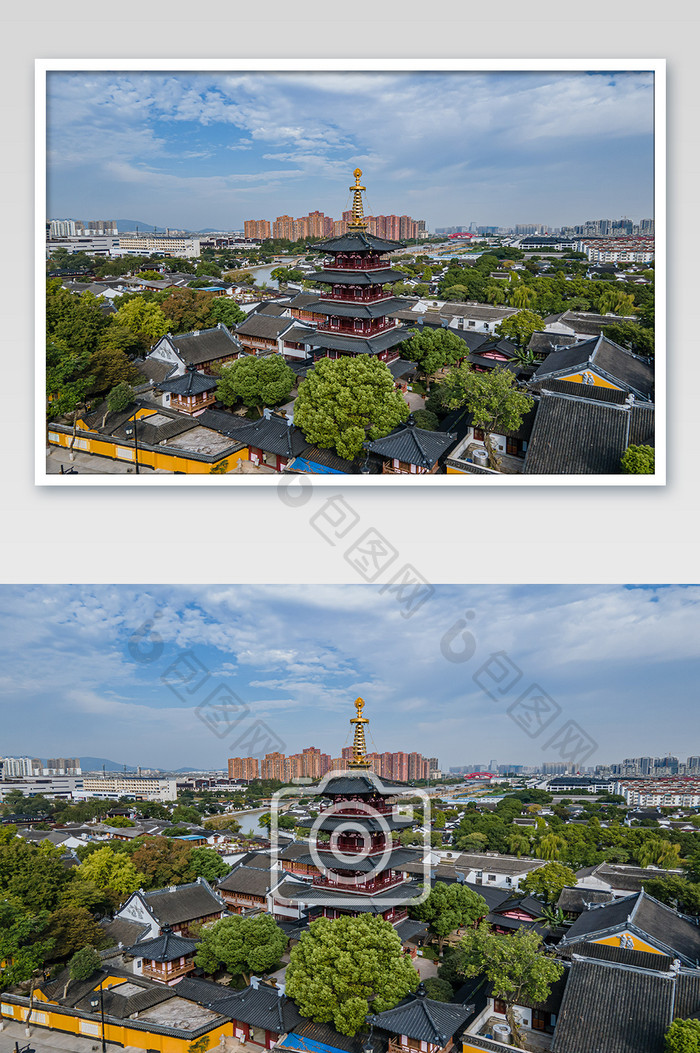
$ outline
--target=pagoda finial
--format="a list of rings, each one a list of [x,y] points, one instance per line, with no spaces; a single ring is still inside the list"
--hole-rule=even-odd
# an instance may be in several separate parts
[[[356,168],[353,173],[356,182],[349,188],[353,193],[353,201],[351,221],[348,225],[348,231],[362,231],[366,230],[368,223],[363,214],[362,192],[367,189],[359,183],[362,175],[362,169]]]
[[[351,718],[350,723],[355,725],[354,739],[353,744],[353,756],[347,766],[352,769],[370,769],[370,763],[366,755],[366,747],[364,727],[370,721],[361,714],[365,704],[363,699],[359,697],[354,702],[357,713],[356,718]]]

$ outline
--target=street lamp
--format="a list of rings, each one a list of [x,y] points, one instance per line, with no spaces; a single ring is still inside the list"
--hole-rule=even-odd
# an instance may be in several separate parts
[[[96,1012],[98,1005],[100,1006],[101,1018],[101,1037],[102,1053],[106,1053],[105,1032],[104,1011],[103,988],[103,982],[101,979],[99,989],[99,997],[95,991],[90,997],[90,1003],[92,1010]]]
[[[132,416],[128,420],[125,425],[125,434],[127,438],[131,438],[133,434],[135,451],[135,473],[139,475],[138,448],[138,423],[136,417],[137,409]],[[133,417],[133,424],[131,423]]]

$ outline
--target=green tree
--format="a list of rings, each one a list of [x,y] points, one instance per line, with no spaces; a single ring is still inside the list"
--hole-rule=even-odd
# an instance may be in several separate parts
[[[450,392],[449,404],[452,409],[464,406],[472,413],[474,426],[483,430],[490,465],[497,470],[500,464],[500,458],[496,452],[492,437],[494,433],[512,432],[519,428],[524,417],[533,406],[533,398],[515,389],[515,377],[511,372],[501,369],[495,369],[488,372],[478,372],[465,362],[449,371],[445,382]]]
[[[132,860],[125,853],[116,852],[106,845],[94,852],[75,869],[77,879],[94,883],[98,889],[112,893],[119,904],[130,895],[144,884],[144,875],[138,872]]]
[[[88,390],[92,388],[94,381],[89,372],[91,359],[90,351],[74,352],[50,339],[47,341],[46,358],[46,382],[47,414],[52,420],[67,414],[75,413],[85,403]]]
[[[214,326],[220,322],[230,328],[232,328],[244,321],[247,316],[245,312],[232,300],[225,297],[215,297],[210,308],[210,321]]]
[[[146,344],[151,345],[168,332],[168,322],[163,312],[156,302],[145,300],[142,296],[130,300],[119,307],[114,318],[115,323],[128,329]]]
[[[70,979],[74,981],[81,981],[89,979],[99,967],[101,962],[100,956],[97,950],[93,947],[88,945],[81,948],[73,955],[68,965]]]
[[[654,329],[642,326],[635,322],[622,321],[603,327],[603,332],[606,337],[623,347],[645,357],[653,357],[655,348]]]
[[[521,887],[526,891],[543,899],[545,903],[550,905],[556,903],[564,887],[576,885],[577,880],[575,872],[569,867],[558,862],[550,861],[543,866],[531,871],[521,883]]]
[[[402,353],[410,360],[416,362],[422,373],[428,376],[436,372],[443,367],[457,363],[469,353],[469,348],[459,336],[445,328],[435,329],[426,326],[422,329],[414,331],[409,340],[404,342],[402,346]]]
[[[524,1043],[514,1016],[513,1007],[518,1004],[544,1002],[550,993],[551,987],[563,974],[563,966],[543,952],[541,939],[537,933],[520,928],[516,933],[503,935],[491,931],[487,922],[482,922],[477,929],[467,930],[461,941],[462,958],[462,970],[465,976],[472,977],[485,974],[493,986],[493,997],[506,1003],[506,1014],[517,1048],[524,1048]]]
[[[624,474],[649,474],[653,475],[655,471],[655,451],[653,447],[646,445],[631,445],[627,449],[621,460],[622,470]]]
[[[223,967],[234,976],[241,976],[248,985],[252,974],[265,972],[278,964],[287,945],[287,937],[269,914],[260,914],[250,918],[234,915],[223,919],[203,930],[195,957],[195,963],[211,974]]]
[[[35,971],[43,962],[52,949],[53,941],[47,931],[49,919],[49,912],[44,910],[37,913],[22,908],[16,903],[6,899],[0,902],[0,986],[2,990],[30,979]]]
[[[520,858],[523,854],[527,854],[530,849],[530,839],[526,834],[520,831],[516,831],[508,838],[508,851]]]
[[[98,949],[108,945],[109,938],[89,911],[85,907],[61,906],[51,914],[49,921],[49,930],[54,941],[51,957],[57,959],[67,957],[87,944]]]
[[[107,396],[107,406],[110,412],[121,412],[134,402],[135,394],[133,389],[128,383],[122,382],[112,389]]]
[[[215,850],[207,847],[198,847],[191,850],[190,857],[190,867],[194,876],[201,876],[211,883],[220,877],[229,872],[229,867]]]
[[[143,888],[158,888],[185,883],[195,877],[191,864],[191,849],[186,843],[162,836],[139,839],[130,859],[134,866],[143,876]]]
[[[664,839],[652,837],[647,839],[639,849],[637,853],[637,860],[642,867],[657,866],[667,869],[672,869],[680,866],[680,845],[672,843]]]
[[[451,1002],[454,994],[452,986],[446,980],[435,977],[430,977],[424,983],[425,991],[428,998],[443,1002]]]
[[[419,920],[428,922],[441,948],[445,938],[462,926],[473,925],[488,914],[488,906],[483,898],[467,886],[459,883],[447,884],[443,882],[435,882],[426,901],[411,908],[411,915]]]
[[[643,883],[645,891],[650,895],[661,902],[684,914],[696,916],[700,916],[700,884],[686,880],[678,875],[670,874],[665,877],[654,878]]]
[[[247,356],[222,367],[217,386],[217,398],[229,407],[239,401],[251,408],[257,408],[262,417],[263,407],[273,407],[287,400],[295,383],[296,377],[281,355],[277,354],[263,357]]]
[[[286,974],[286,993],[293,998],[302,1014],[319,1023],[332,1023],[341,1034],[352,1036],[362,1027],[369,1012],[380,1012],[392,1008],[405,996],[416,989],[420,978],[401,946],[400,938],[391,925],[378,915],[363,914],[355,917],[344,916],[334,920],[323,918],[314,921],[292,951]]]
[[[437,429],[439,425],[438,417],[432,412],[426,409],[420,409],[413,412],[413,418],[415,423],[418,428],[429,431],[433,431]]]
[[[396,390],[391,372],[384,363],[368,355],[344,356],[336,360],[326,358],[319,361],[312,372],[300,385],[295,407],[295,421],[309,441],[325,448],[333,447],[341,457],[351,460],[361,451],[365,440],[383,437],[409,416],[409,409],[401,394]]]
[[[665,1053],[700,1053],[700,1020],[694,1019],[678,1019],[673,1021],[666,1032],[664,1048]]]
[[[543,317],[533,311],[527,310],[521,310],[516,314],[510,316],[502,321],[496,328],[496,333],[499,337],[511,340],[522,348],[528,344],[534,332],[543,329],[545,323]]]
[[[102,394],[121,382],[132,383],[138,380],[140,376],[138,369],[131,362],[129,356],[140,353],[144,346],[127,328],[114,325],[108,327],[100,333],[98,346],[89,359],[88,370],[92,378],[90,394]]]
[[[168,326],[166,330],[177,334],[204,329],[211,325],[211,311],[214,303],[218,298],[211,292],[200,292],[187,288],[177,288],[170,291],[160,302],[160,307],[166,319]]]

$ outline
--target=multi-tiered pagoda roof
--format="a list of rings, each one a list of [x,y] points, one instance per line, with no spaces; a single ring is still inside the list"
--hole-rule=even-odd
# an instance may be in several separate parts
[[[367,232],[368,221],[363,214],[362,193],[365,189],[359,182],[362,173],[359,168],[354,171],[355,184],[349,188],[353,193],[353,209],[347,232],[313,245],[313,249],[333,257],[333,262],[313,276],[319,284],[331,286],[329,291],[306,308],[315,314],[325,316],[326,320],[319,324],[316,334],[309,341],[319,354],[336,357],[342,354],[370,354],[388,362],[398,357],[397,345],[407,338],[408,330],[389,316],[408,307],[409,301],[393,296],[389,286],[403,278],[405,274],[390,267],[384,254],[406,247],[404,243],[378,237]]]
[[[329,773],[312,791],[322,802],[318,817],[304,823],[310,829],[309,850],[295,858],[290,868],[296,878],[303,877],[309,884],[293,887],[294,897],[312,910],[333,918],[341,914],[380,913],[386,919],[395,924],[407,917],[407,905],[421,895],[421,887],[417,881],[408,879],[405,868],[410,865],[413,870],[424,854],[418,849],[402,846],[396,834],[411,829],[414,822],[412,809],[400,806],[401,797],[415,794],[414,790],[405,784],[386,781],[372,772],[367,758],[364,728],[369,720],[363,716],[364,700],[356,699],[356,716],[350,721],[354,728],[352,755],[345,771]]]

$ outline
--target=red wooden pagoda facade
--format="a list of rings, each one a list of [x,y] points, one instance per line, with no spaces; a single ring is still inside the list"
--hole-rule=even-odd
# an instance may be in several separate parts
[[[357,714],[351,721],[355,728],[353,755],[345,772],[331,772],[316,789],[324,802],[317,818],[306,824],[311,827],[310,852],[285,865],[296,877],[311,878],[311,886],[299,896],[315,916],[335,917],[365,913],[379,914],[394,925],[406,918],[408,902],[418,896],[421,890],[416,882],[407,880],[403,867],[420,859],[420,852],[401,845],[397,834],[412,827],[412,816],[401,814],[398,805],[400,795],[413,792],[407,786],[387,784],[372,772],[366,754],[364,726],[369,720],[362,715],[364,701],[358,698],[355,703]]]
[[[352,216],[346,233],[311,246],[315,250],[333,257],[333,262],[323,270],[313,276],[315,281],[329,286],[329,291],[307,308],[314,314],[324,316],[325,320],[319,323],[316,335],[308,342],[314,347],[314,358],[326,357],[337,358],[343,355],[370,354],[388,363],[400,356],[396,346],[408,337],[408,329],[388,316],[389,312],[407,308],[410,302],[393,296],[392,285],[406,276],[401,272],[391,269],[385,253],[405,247],[404,243],[380,238],[367,233],[367,222],[363,214],[362,192],[366,189],[359,183],[363,172],[358,168],[354,172]]]

